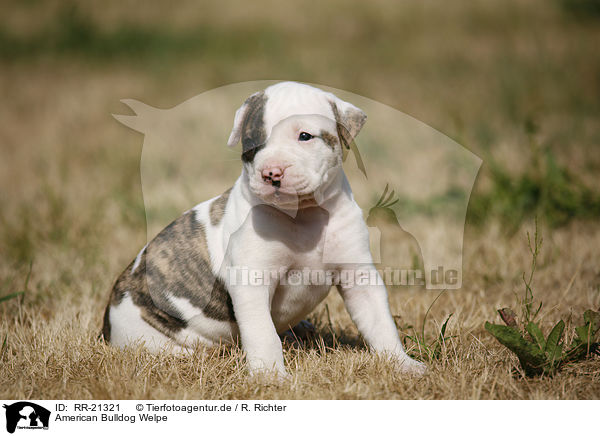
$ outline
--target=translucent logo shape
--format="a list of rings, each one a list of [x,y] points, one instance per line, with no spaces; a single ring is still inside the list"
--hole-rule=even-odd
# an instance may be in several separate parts
[[[331,93],[363,110],[369,116],[366,123],[356,138],[343,166],[357,204],[361,207],[369,232],[372,258],[388,287],[421,285],[427,289],[459,289],[462,285],[462,259],[464,224],[471,191],[482,162],[480,158],[450,138],[407,114],[373,100],[341,90],[319,85],[312,85]],[[247,97],[276,83],[276,81],[255,81],[234,84],[207,91],[169,109],[158,109],[135,100],[121,100],[134,111],[136,115],[115,115],[116,120],[145,135],[140,167],[149,241],[173,220],[197,204],[219,195],[231,187],[241,173],[241,146],[227,147],[236,111]]]

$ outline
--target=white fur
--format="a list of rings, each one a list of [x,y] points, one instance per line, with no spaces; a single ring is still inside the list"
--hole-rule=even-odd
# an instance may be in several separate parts
[[[242,175],[234,186],[225,216],[223,231],[225,235],[236,234],[232,239],[227,238],[229,250],[224,258],[225,266],[243,265],[252,268],[290,269],[299,267],[343,269],[353,264],[373,274],[374,269],[369,247],[369,234],[360,209],[355,202],[341,165],[341,143],[333,150],[316,137],[309,142],[298,142],[298,133],[304,131],[317,136],[321,130],[337,133],[332,102],[341,114],[361,111],[356,107],[316,88],[291,82],[285,82],[265,89],[267,100],[264,117],[267,140],[265,148],[257,153],[253,161],[245,164]],[[261,286],[234,285],[228,282],[244,349],[252,370],[273,369],[284,374],[281,346],[277,333],[296,324],[328,294],[329,286],[284,286],[277,283]],[[404,351],[388,306],[386,287],[382,285],[367,285],[343,284],[339,288],[351,317],[373,350],[392,356],[398,361],[402,370],[421,374],[424,370],[424,365],[409,358]],[[302,241],[302,234],[289,233],[290,226],[285,215],[257,214],[252,207],[262,203],[272,204],[300,221],[304,215],[298,197],[311,192],[319,205],[328,212],[329,217],[319,241],[310,249],[297,248],[293,242]],[[275,190],[261,179],[261,170],[271,165],[286,168],[280,189]],[[244,111],[243,105],[234,118],[234,126],[228,145],[235,146],[239,139]],[[270,229],[270,237],[262,237],[257,230],[257,220]],[[320,224],[306,222],[301,227],[307,230]],[[287,238],[288,244],[280,243]],[[281,195],[282,190],[290,195]]]
[[[127,292],[123,297],[122,301],[116,306],[112,307],[109,314],[111,326],[111,343],[121,348],[134,344],[143,343],[146,348],[152,352],[158,352],[162,350],[170,350],[174,352],[180,352],[185,351],[178,345],[173,343],[171,339],[152,327],[141,318],[141,309],[134,304],[129,294]]]
[[[147,245],[145,245],[140,251],[136,257],[136,258],[133,265],[132,264],[131,274],[133,275],[135,271],[138,267],[141,261],[143,254],[147,247]]]

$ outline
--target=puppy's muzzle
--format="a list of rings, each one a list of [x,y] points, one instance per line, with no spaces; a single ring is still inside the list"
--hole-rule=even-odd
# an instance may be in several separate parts
[[[275,187],[281,187],[281,181],[284,176],[284,169],[274,166],[273,167],[269,167],[262,170],[262,178],[265,183],[270,184]]]

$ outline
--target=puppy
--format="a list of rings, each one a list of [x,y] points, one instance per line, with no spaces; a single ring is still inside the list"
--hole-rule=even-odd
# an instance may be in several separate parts
[[[103,337],[120,348],[141,341],[154,352],[166,346],[175,351],[184,350],[195,343],[211,345],[241,340],[250,372],[275,371],[277,376],[286,376],[279,334],[296,325],[326,297],[332,285],[336,286],[353,321],[372,350],[396,360],[400,371],[422,375],[426,367],[405,353],[389,308],[386,289],[373,265],[367,228],[342,168],[343,155],[364,124],[366,116],[360,109],[330,93],[302,84],[284,81],[249,97],[237,111],[228,144],[231,148],[242,141],[242,174],[230,189],[217,197],[199,204],[171,223],[143,248],[115,283],[104,318]]]

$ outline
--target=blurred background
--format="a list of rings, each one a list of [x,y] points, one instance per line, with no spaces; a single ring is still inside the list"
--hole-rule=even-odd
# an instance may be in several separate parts
[[[415,2],[374,1],[318,2],[180,2],[176,4],[127,0],[103,2],[3,1],[0,17],[0,150],[0,269],[6,290],[14,277],[23,277],[33,262],[41,296],[69,288],[105,293],[114,277],[146,241],[145,216],[139,169],[143,137],[113,120],[111,113],[131,113],[119,100],[130,97],[160,108],[170,108],[202,92],[232,83],[266,79],[303,81],[342,89],[391,106],[440,131],[484,159],[467,213],[467,232],[475,239],[478,231],[494,221],[509,236],[535,217],[552,230],[575,222],[592,224],[600,215],[600,189],[598,185],[600,129],[600,2],[596,0]],[[428,208],[401,198],[400,207]]]
[[[483,328],[484,321],[499,321],[496,309],[522,303],[524,273],[538,266],[532,291],[543,306],[544,331],[560,318],[575,322],[584,310],[600,306],[600,183],[600,0],[566,0],[374,1],[198,2],[0,0],[0,397],[43,398],[599,398],[597,359],[551,379],[531,381],[512,377],[513,360]],[[260,391],[242,375],[235,352],[223,360],[218,352],[204,364],[116,350],[96,341],[112,283],[146,242],[146,216],[142,134],[119,123],[111,114],[134,114],[120,99],[134,99],[178,114],[193,106],[193,97],[225,85],[261,80],[293,80],[327,86],[391,108],[439,131],[483,160],[465,216],[462,291],[443,293],[407,289],[390,293],[390,305],[405,343],[420,327],[424,339],[438,338],[441,324],[452,316],[448,328],[452,339],[424,384],[403,380],[376,364],[365,372],[365,353],[335,348],[335,337],[358,338],[339,295],[333,293],[308,317],[325,337],[334,337],[324,359],[309,353],[295,355],[305,374],[284,393],[274,386]],[[180,159],[167,148],[160,174],[147,166],[160,202],[153,212],[164,223],[197,202],[216,196],[239,174],[239,155],[231,151],[227,167],[215,165],[211,150],[223,150],[237,102],[208,107],[224,121],[213,140],[194,121],[183,126],[203,139],[198,159]],[[374,182],[372,191],[360,190],[367,207],[376,203],[391,175],[410,180],[421,172],[409,159],[394,160],[393,140],[374,143],[367,127],[357,141]],[[408,196],[396,187],[396,212],[445,218],[458,191],[443,188],[425,200]],[[534,232],[536,216],[545,241],[538,258],[529,252],[526,231]],[[420,184],[426,193],[441,180],[457,179],[450,165]],[[186,191],[171,188],[183,170],[202,184]],[[392,251],[405,245],[402,235],[384,240]],[[372,167],[369,162],[386,163],[385,173]],[[382,213],[369,215],[376,226]],[[446,235],[446,228],[435,225],[436,232]],[[377,127],[376,115],[366,125]]]

